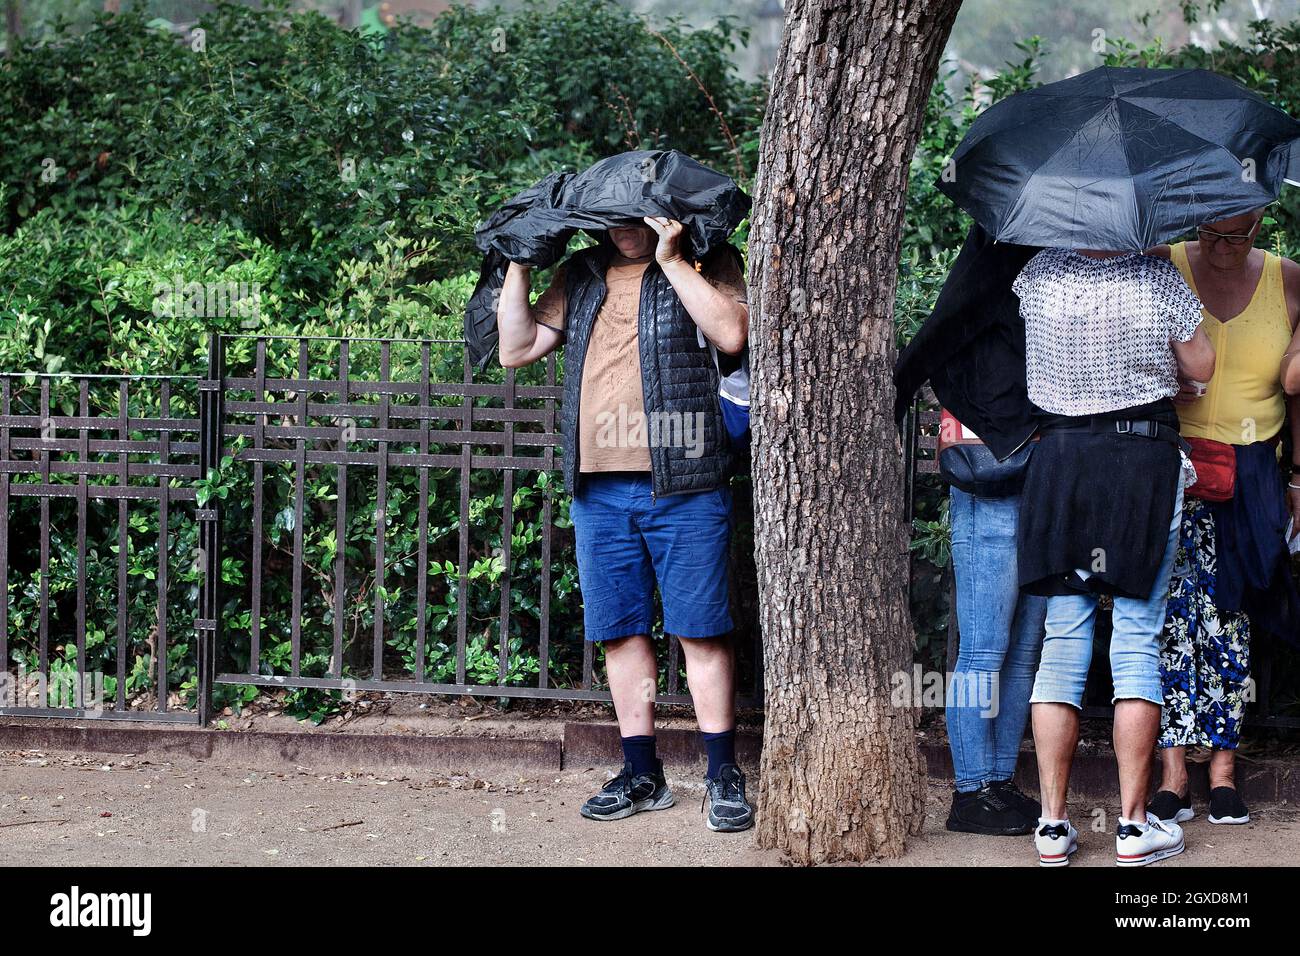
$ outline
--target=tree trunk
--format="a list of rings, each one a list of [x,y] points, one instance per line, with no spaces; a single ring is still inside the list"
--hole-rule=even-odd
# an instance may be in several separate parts
[[[766,715],[758,841],[802,864],[900,856],[907,835],[919,832],[924,815],[925,769],[916,741],[918,709],[891,707],[892,680],[911,671],[914,641],[907,600],[908,542],[904,524],[901,444],[892,418],[893,310],[900,230],[910,163],[940,55],[961,0],[790,0],[763,131],[750,252],[755,453],[754,461],[755,531],[765,661]]]

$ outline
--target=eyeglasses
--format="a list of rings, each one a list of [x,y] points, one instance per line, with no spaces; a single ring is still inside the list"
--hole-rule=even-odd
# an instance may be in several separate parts
[[[1222,234],[1204,227],[1197,230],[1200,241],[1210,244],[1221,240],[1232,246],[1239,246],[1252,241],[1259,229],[1261,223],[1257,222],[1255,226],[1246,234]]]

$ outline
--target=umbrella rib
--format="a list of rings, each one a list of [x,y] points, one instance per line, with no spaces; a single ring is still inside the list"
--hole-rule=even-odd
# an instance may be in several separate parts
[[[958,147],[967,146],[963,155],[968,155],[977,146],[994,136],[1004,136],[1014,130],[1019,130],[1042,122],[1042,116],[1032,116],[1010,125],[983,134],[976,139],[970,141],[968,146],[965,140]],[[1010,102],[1008,98],[995,105]],[[987,115],[987,112],[980,117]]]
[[[1038,168],[1032,172],[1025,178],[1024,183],[1016,195],[1017,201],[1041,169],[1053,160],[1065,149],[1077,141],[1084,130],[1078,129],[1067,138],[1060,145],[1039,164]],[[999,228],[1005,226],[1005,217],[999,223]],[[1089,182],[1096,182],[1095,178]],[[1125,155],[1127,161],[1127,151]]]
[[[1137,191],[1132,158],[1129,151],[1127,138],[1124,134],[1122,124],[1119,138],[1119,144],[1125,158],[1125,164],[1129,172],[1128,183],[1129,181],[1132,219],[1135,226],[1143,222],[1137,199]],[[1140,243],[1144,252],[1149,246],[1149,220],[1147,226],[1143,228]],[[1113,109],[1113,115],[1116,122],[1120,121],[1118,104]]]
[[[1163,122],[1168,122],[1194,139],[1214,149],[1222,150],[1239,162],[1241,158],[1221,144],[1213,142],[1166,117],[1162,116],[1148,108],[1124,99],[1125,105],[1154,117]]]

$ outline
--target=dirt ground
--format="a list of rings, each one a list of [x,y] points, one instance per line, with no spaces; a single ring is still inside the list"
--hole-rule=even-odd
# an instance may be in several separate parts
[[[583,820],[576,809],[605,780],[604,768],[577,768],[544,778],[316,773],[309,768],[283,769],[237,767],[215,761],[0,751],[0,865],[84,866],[126,862],[135,865],[780,865],[776,854],[754,849],[751,834],[724,835],[706,831],[701,813],[702,784],[696,777],[670,773],[676,807],[607,825]],[[1189,852],[1160,866],[1300,864],[1300,808],[1286,805],[1252,807],[1254,822],[1246,827],[1211,827],[1201,813],[1187,825]],[[906,857],[893,865],[1034,865],[1029,838],[992,839],[952,834],[943,829],[948,795],[941,784],[933,784],[924,833],[914,840]],[[1078,862],[1083,865],[1112,865],[1113,819],[1097,816],[1102,832],[1089,832],[1092,815],[1113,811],[1079,804],[1071,808],[1082,833]]]

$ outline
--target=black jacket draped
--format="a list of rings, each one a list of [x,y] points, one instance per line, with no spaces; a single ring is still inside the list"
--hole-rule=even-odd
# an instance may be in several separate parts
[[[1028,398],[1026,386],[1024,328],[1012,282],[1037,249],[994,242],[978,224],[971,229],[936,302],[934,310],[899,358],[893,375],[897,391],[895,415],[900,426],[916,392],[928,380],[943,406],[980,437],[999,460],[1007,458],[1037,431],[1036,410]]]

